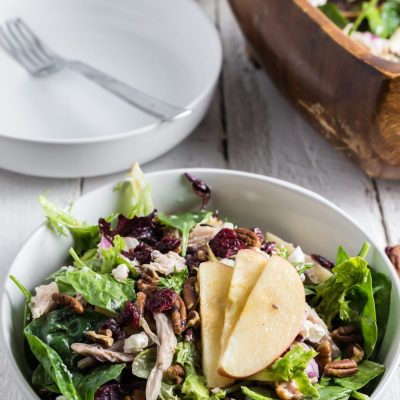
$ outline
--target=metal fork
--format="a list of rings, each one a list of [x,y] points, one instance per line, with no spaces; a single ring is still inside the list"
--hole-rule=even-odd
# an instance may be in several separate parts
[[[190,109],[176,107],[134,88],[87,64],[76,60],[68,60],[58,55],[48,48],[33,32],[22,19],[18,18],[9,20],[0,26],[0,45],[19,63],[32,75],[38,77],[44,77],[55,73],[65,68],[78,72],[123,100],[147,113],[157,117],[163,121],[174,120],[185,116],[191,113]]]

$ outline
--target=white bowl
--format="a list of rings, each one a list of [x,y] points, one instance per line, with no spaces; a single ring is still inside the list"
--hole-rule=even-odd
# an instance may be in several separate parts
[[[319,195],[293,184],[272,178],[242,172],[214,169],[181,169],[146,174],[153,188],[154,203],[158,209],[167,212],[186,210],[198,205],[199,201],[193,194],[183,174],[188,171],[204,179],[212,189],[212,201],[210,208],[219,210],[221,215],[244,226],[259,226],[264,230],[272,231],[290,241],[300,244],[305,251],[319,253],[334,260],[337,246],[343,244],[350,254],[357,254],[363,242],[368,241],[372,244],[368,259],[375,269],[388,275],[393,283],[389,324],[378,359],[387,369],[371,399],[378,400],[393,374],[400,359],[400,324],[398,324],[398,314],[400,310],[400,286],[387,258],[371,237],[360,228],[353,220],[337,207]],[[70,240],[56,235],[45,226],[41,226],[32,236],[20,251],[8,272],[21,280],[31,290],[64,263],[67,257]],[[10,280],[6,280],[1,297],[1,334],[5,351],[18,383],[25,392],[26,398],[37,398],[29,383],[29,369],[24,356],[22,326],[24,297]],[[99,217],[108,215],[116,209],[116,194],[112,192],[113,185],[107,185],[85,195],[76,202],[73,209],[74,216],[95,224]]]
[[[0,105],[0,167],[29,175],[64,178],[107,174],[129,168],[133,159],[143,164],[161,155],[181,142],[201,121],[211,101],[221,67],[222,54],[219,36],[213,24],[195,1],[191,0],[71,0],[0,0],[0,19],[22,17],[52,49],[64,56],[84,61],[145,92],[174,105],[192,109],[192,114],[175,121],[160,123],[157,119],[131,106],[77,74],[66,70],[45,78],[33,78],[0,47]]]

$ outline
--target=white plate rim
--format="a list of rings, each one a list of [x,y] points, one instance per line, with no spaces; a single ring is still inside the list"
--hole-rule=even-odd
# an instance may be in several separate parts
[[[231,170],[215,168],[178,168],[144,173],[149,177],[156,177],[166,175],[172,175],[183,174],[186,172],[199,175],[203,173],[229,175],[244,177],[270,183],[293,191],[299,194],[317,201],[332,209],[339,214],[351,224],[363,233],[370,243],[371,243],[387,265],[392,284],[392,290],[395,289],[400,299],[400,282],[392,267],[389,259],[371,235],[364,230],[352,217],[332,202],[321,195],[311,190],[290,182],[280,179],[264,175],[236,170]],[[5,354],[12,366],[12,374],[15,378],[17,383],[23,383],[23,389],[26,394],[33,395],[36,399],[40,400],[20,370],[5,339],[6,335],[4,330],[3,313],[0,312],[0,344],[2,344]],[[400,360],[400,339],[396,344],[394,352],[394,361],[390,368],[387,368],[377,387],[374,391],[371,398],[373,400],[377,400],[388,385],[395,373]],[[48,229],[46,222],[42,222],[32,233],[16,255],[6,273],[6,277],[8,277],[16,259],[23,250],[27,247],[30,240],[40,234],[43,230]],[[90,191],[76,199],[75,204],[83,197],[91,195],[95,192],[113,188],[117,182],[112,182]],[[2,309],[3,299],[6,294],[5,288],[7,280],[5,278],[0,287],[0,310]]]

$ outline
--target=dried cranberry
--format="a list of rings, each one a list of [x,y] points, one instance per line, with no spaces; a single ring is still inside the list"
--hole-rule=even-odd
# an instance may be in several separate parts
[[[196,177],[189,173],[185,173],[186,178],[192,183],[192,188],[195,194],[201,198],[202,202],[202,209],[205,208],[209,201],[211,197],[211,191],[208,185],[202,180]]]
[[[230,257],[236,254],[237,252],[245,247],[245,244],[241,241],[239,239],[235,231],[228,228],[224,228],[215,235],[213,239],[209,243],[210,247],[213,252],[215,256],[224,258],[226,257]]]
[[[105,330],[106,329],[110,329],[112,333],[112,336],[116,342],[117,341],[123,339],[125,335],[123,330],[121,326],[114,318],[109,318],[111,319],[106,320],[104,324],[102,325],[101,329]]]
[[[251,231],[255,233],[259,239],[261,243],[264,241],[264,236],[260,228],[258,227],[255,227],[251,228]]]
[[[125,396],[131,395],[133,391],[139,384],[128,384],[112,383],[110,384],[106,384],[99,388],[95,393],[94,400],[123,400]]]
[[[155,291],[152,296],[146,302],[146,309],[151,312],[158,313],[167,311],[171,309],[178,298],[178,296],[176,292],[168,288],[165,288]]]
[[[277,248],[277,244],[275,242],[271,241],[270,241],[262,244],[260,249],[266,253],[270,255],[272,255],[273,251]]]
[[[332,262],[326,258],[320,255],[314,254],[310,254],[311,258],[318,263],[323,267],[328,269],[332,269],[334,266],[333,262]]]
[[[153,259],[153,251],[152,247],[145,243],[141,243],[134,248],[135,249],[131,249],[128,251],[123,251],[120,253],[132,261],[136,259],[140,265],[145,264],[149,264]]]
[[[133,328],[138,328],[140,323],[140,313],[138,308],[136,304],[128,300],[125,304],[123,309],[120,313],[117,320],[117,323],[123,326],[125,326],[131,323]]]
[[[162,253],[167,253],[176,249],[180,246],[181,242],[182,241],[178,238],[170,236],[165,236],[157,243],[156,248]]]
[[[187,251],[185,258],[187,267],[188,267],[189,273],[192,277],[197,275],[198,268],[200,264],[200,260],[197,257],[197,251],[195,248],[189,247],[188,246]]]

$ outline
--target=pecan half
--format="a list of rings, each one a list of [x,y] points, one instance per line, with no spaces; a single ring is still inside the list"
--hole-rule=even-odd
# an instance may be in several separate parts
[[[187,320],[186,328],[198,328],[200,325],[200,316],[198,312],[193,310],[188,313]]]
[[[107,330],[103,330],[98,333],[97,333],[93,331],[86,331],[85,334],[86,338],[87,338],[94,343],[98,343],[105,347],[109,347],[114,343],[114,339],[112,337],[112,331],[109,329],[105,329]]]
[[[52,298],[57,305],[58,306],[64,306],[68,307],[72,309],[74,313],[79,314],[83,314],[84,310],[84,308],[82,304],[75,298],[71,296],[65,294],[59,293],[52,293]]]
[[[171,318],[173,326],[174,331],[176,334],[180,334],[185,330],[186,326],[187,317],[185,304],[181,297],[178,294],[178,297],[173,306],[171,310]]]
[[[261,247],[261,243],[260,239],[256,233],[248,229],[239,227],[239,228],[234,229],[238,237],[242,242],[246,244],[246,247]]]
[[[384,249],[388,257],[392,263],[399,277],[400,277],[400,245],[395,245],[397,246],[388,246]]]
[[[277,383],[275,390],[279,398],[283,400],[299,400],[303,398],[302,394],[298,388],[296,383],[293,380],[288,382],[283,382]]]
[[[332,362],[332,347],[331,343],[327,340],[324,340],[318,345],[317,350],[318,354],[316,358],[316,361],[319,367],[320,367],[322,371],[328,363]]]
[[[153,285],[142,279],[139,279],[137,282],[137,287],[139,291],[144,293],[147,295],[148,295],[156,291],[157,290],[157,286],[155,285]]]
[[[358,371],[357,363],[353,360],[349,359],[344,359],[342,360],[338,360],[332,361],[325,365],[324,371],[325,375],[332,377],[347,377],[355,375]]]
[[[358,364],[359,363],[363,360],[364,356],[364,351],[362,347],[357,343],[347,346],[349,347],[346,349],[346,353],[348,358],[354,361]]]
[[[145,392],[141,390],[137,389],[135,389],[132,394],[128,396],[124,396],[123,399],[124,400],[146,400]]]
[[[331,335],[334,341],[342,343],[354,343],[362,341],[362,336],[360,332],[359,328],[353,325],[347,325],[338,328],[333,331]]]
[[[189,277],[185,282],[183,286],[182,296],[185,303],[185,305],[188,311],[195,309],[197,305],[199,300],[198,285],[197,278],[195,277]]]
[[[180,365],[176,364],[171,366],[167,369],[166,373],[167,377],[177,384],[180,385],[183,383],[185,375],[184,369],[180,366]]]
[[[142,266],[140,274],[142,278],[145,282],[156,286],[159,284],[160,280],[159,276],[156,271],[153,270],[149,268],[143,267]]]
[[[143,292],[138,292],[136,298],[136,304],[141,318],[142,317],[144,316],[145,306],[147,295]]]

